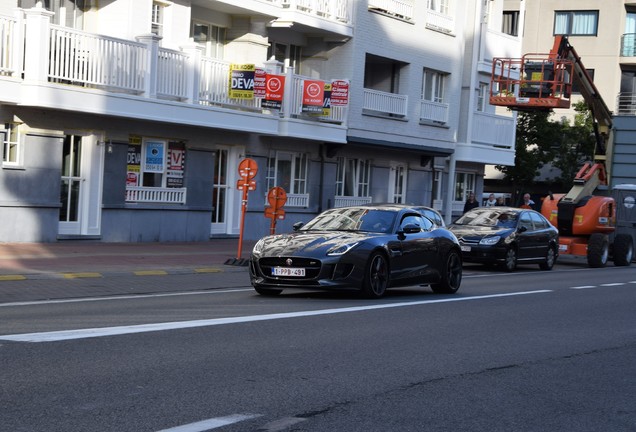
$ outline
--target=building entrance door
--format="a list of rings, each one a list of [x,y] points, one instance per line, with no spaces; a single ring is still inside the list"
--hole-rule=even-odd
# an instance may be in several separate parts
[[[103,162],[103,149],[97,149],[97,139],[93,136],[66,135],[63,143],[62,172],[61,180],[60,197],[61,206],[59,216],[59,223],[58,234],[63,235],[98,235],[100,231],[101,214],[100,210],[101,196],[101,179],[100,175]]]
[[[232,147],[226,148],[219,148],[215,151],[212,198],[211,235],[234,235],[239,233],[239,224],[240,210],[237,206],[240,202],[240,197],[235,187],[238,177],[239,150]]]

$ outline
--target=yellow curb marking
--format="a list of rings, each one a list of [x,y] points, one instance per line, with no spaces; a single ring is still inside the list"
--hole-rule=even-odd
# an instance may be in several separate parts
[[[145,271],[135,271],[134,274],[138,276],[144,276],[161,275],[165,275],[169,274],[165,271],[161,270],[149,270]]]
[[[193,270],[197,273],[213,273],[222,272],[222,270],[218,268],[200,268]]]
[[[101,273],[91,272],[86,272],[82,273],[63,273],[63,277],[66,278],[72,279],[77,278],[101,278],[102,274]]]
[[[25,276],[21,275],[0,275],[0,282],[1,280],[8,281],[13,281],[24,280],[28,279]]]

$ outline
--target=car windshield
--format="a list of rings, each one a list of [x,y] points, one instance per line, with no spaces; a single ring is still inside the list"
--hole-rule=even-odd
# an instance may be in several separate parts
[[[456,225],[480,226],[495,227],[503,227],[512,228],[517,225],[518,213],[510,210],[489,209],[487,210],[474,210],[466,213],[455,222]]]
[[[396,212],[390,211],[360,208],[348,208],[344,209],[334,209],[326,211],[316,217],[303,226],[301,230],[306,231],[310,230],[329,231],[360,231],[384,233],[391,231],[395,220]]]

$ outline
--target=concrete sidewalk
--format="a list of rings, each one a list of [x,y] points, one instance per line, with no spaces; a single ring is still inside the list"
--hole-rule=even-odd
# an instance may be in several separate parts
[[[208,242],[178,243],[105,243],[81,240],[71,240],[54,243],[0,243],[0,280],[15,280],[57,278],[67,279],[135,275],[139,276],[146,275],[206,273],[231,271],[240,267],[243,271],[255,241],[243,241],[239,261],[238,238],[227,239],[212,239]]]

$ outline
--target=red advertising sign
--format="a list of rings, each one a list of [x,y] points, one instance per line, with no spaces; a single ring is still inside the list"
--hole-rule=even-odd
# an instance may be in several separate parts
[[[283,97],[284,95],[285,79],[285,75],[273,75],[267,74],[266,79],[266,91],[265,98],[262,102],[261,106],[267,108],[281,109]]]
[[[324,81],[316,80],[304,80],[303,85],[303,96],[302,111],[304,112],[321,114],[323,105],[324,95]]]
[[[349,80],[332,80],[331,97],[331,106],[344,106],[348,105],[349,97]]]
[[[254,98],[265,98],[266,94],[266,80],[267,74],[264,69],[257,68],[255,71],[254,80]]]

